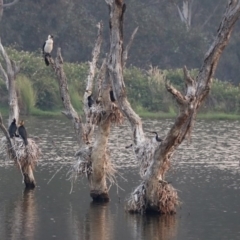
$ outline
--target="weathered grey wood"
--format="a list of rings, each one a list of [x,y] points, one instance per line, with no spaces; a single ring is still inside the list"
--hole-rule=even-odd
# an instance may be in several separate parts
[[[85,125],[86,131],[86,136],[87,142],[91,142],[92,135],[94,131],[94,126],[92,122],[91,109],[89,109],[88,102],[88,97],[92,95],[93,89],[94,80],[97,67],[96,65],[100,54],[100,51],[102,43],[102,31],[103,25],[101,21],[97,26],[98,28],[98,33],[96,42],[94,48],[92,52],[92,60],[93,61],[89,62],[89,70],[87,80],[87,84],[83,99],[84,99],[84,111],[86,118],[86,127]],[[94,99],[95,101],[97,100],[95,99]]]
[[[20,1],[18,0],[13,0],[12,2],[3,4],[4,9],[5,8],[10,7],[14,5]],[[0,5],[1,7],[1,2],[3,2],[3,0],[1,0]]]
[[[39,157],[40,153],[40,149],[32,139],[28,139],[28,144],[29,145],[25,146],[20,138],[16,139],[10,139],[10,137],[7,128],[4,126],[1,115],[0,118],[0,128],[4,134],[6,139],[7,151],[7,155],[8,153],[10,159],[14,160],[17,165],[18,165],[22,172],[24,177],[24,181],[26,188],[34,188],[36,183],[34,177],[33,173],[33,169]],[[19,119],[19,110],[18,101],[15,82],[16,81],[16,77],[20,70],[20,64],[10,59],[0,41],[0,52],[4,60],[6,65],[6,69],[5,70],[0,63],[0,69],[1,73],[4,77],[8,91],[9,97],[9,114],[8,127],[15,117],[17,123]]]
[[[179,112],[175,122],[161,143],[154,146],[149,143],[144,136],[141,120],[134,112],[129,105],[125,91],[125,87],[123,77],[123,16],[126,7],[122,0],[106,0],[110,10],[110,41],[111,41],[108,65],[108,70],[112,80],[114,92],[121,110],[131,123],[135,148],[135,153],[138,160],[145,163],[146,168],[143,172],[143,181],[139,187],[133,192],[129,200],[128,211],[141,212],[151,210],[162,213],[174,213],[178,200],[176,190],[171,187],[171,185],[164,181],[164,176],[169,167],[171,159],[177,148],[190,133],[193,127],[196,114],[203,101],[208,94],[211,87],[212,79],[222,52],[228,43],[234,25],[239,18],[240,12],[240,2],[236,0],[228,2],[227,8],[215,39],[209,50],[206,54],[203,63],[196,80],[192,78],[186,68],[183,69],[185,78],[186,88],[186,94],[183,94],[168,83],[166,83],[166,89],[172,94],[179,106]]]
[[[97,70],[97,62],[99,57],[102,40],[102,23],[98,23],[98,33],[94,48],[92,52],[92,60],[89,64],[89,70],[87,80],[86,88],[83,99],[84,99],[84,106],[83,108],[86,121],[83,123],[81,118],[78,116],[71,103],[68,90],[67,79],[63,67],[63,61],[59,50],[58,49],[57,57],[55,61],[50,57],[48,57],[51,65],[57,76],[61,96],[65,110],[65,115],[69,118],[74,120],[79,119],[78,124],[78,137],[80,145],[80,149],[75,153],[76,162],[74,163],[70,172],[70,179],[74,180],[78,175],[87,175],[89,182],[90,190],[90,194],[94,201],[108,201],[109,199],[107,183],[107,178],[111,178],[114,171],[109,158],[107,148],[109,133],[112,119],[109,117],[111,109],[106,107],[110,105],[109,89],[111,82],[106,83],[107,79],[106,74],[106,60],[103,61],[102,66],[97,77],[96,81],[94,81]],[[88,105],[88,97],[92,95],[94,83],[98,86],[98,96],[94,96],[96,101],[90,109]],[[95,137],[93,142],[91,138],[95,128]]]
[[[127,45],[124,51],[123,52],[123,63],[124,67],[125,67],[127,59],[128,59],[128,54],[131,47],[133,41],[138,30],[138,26],[133,32]]]
[[[110,50],[108,62],[108,69],[112,82],[113,91],[118,103],[119,108],[128,119],[131,125],[134,143],[136,145],[141,145],[145,140],[145,136],[142,127],[142,122],[140,118],[134,111],[131,107],[127,99],[125,86],[123,78],[123,21],[123,17],[126,6],[122,0],[115,1],[111,0],[106,0],[110,8]]]
[[[19,117],[19,109],[17,96],[15,83],[16,77],[20,70],[20,66],[19,63],[17,63],[9,58],[5,50],[2,45],[1,40],[0,41],[0,52],[6,64],[6,70],[4,70],[2,66],[0,66],[0,70],[5,79],[6,85],[9,92],[9,119],[8,123],[10,126],[10,124],[14,118],[15,118],[18,123]]]
[[[78,114],[72,105],[71,100],[69,94],[67,79],[63,67],[63,60],[61,54],[61,50],[59,47],[57,50],[57,56],[55,60],[55,62],[51,57],[47,57],[50,59],[48,59],[52,68],[56,74],[59,86],[59,90],[61,99],[65,110],[61,112],[66,116],[66,117],[72,121],[73,125],[75,131],[78,144],[79,144],[80,147],[85,141],[84,137],[85,135],[84,129],[81,117]]]

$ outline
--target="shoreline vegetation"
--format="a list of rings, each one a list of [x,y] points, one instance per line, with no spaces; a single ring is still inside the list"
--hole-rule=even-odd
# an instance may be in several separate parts
[[[124,72],[125,83],[130,102],[136,112],[144,119],[150,118],[157,119],[175,118],[177,113],[176,104],[165,88],[166,81],[170,82],[175,87],[181,90],[184,88],[183,73],[182,69],[168,69],[163,70],[157,67],[149,66],[148,70],[138,68],[130,65]],[[24,115],[44,117],[57,117],[61,116],[61,104],[58,94],[58,85],[54,75],[50,69],[46,67],[40,53],[33,53],[22,51],[18,51],[12,48],[7,48],[7,52],[12,59],[16,61],[21,61],[21,69],[20,73],[17,77],[17,90],[21,114]],[[240,120],[240,86],[236,86],[228,82],[224,82],[214,78],[212,89],[209,96],[206,100],[204,105],[197,117],[199,119],[215,119]],[[82,100],[86,83],[88,68],[88,63],[71,63],[65,62],[64,67],[68,80],[71,99],[74,107],[80,114],[82,110]],[[0,76],[0,110],[3,116],[8,114],[8,93],[3,79]],[[194,77],[197,73],[197,69],[192,69],[190,74]]]
[[[219,112],[214,112],[212,113],[201,113],[197,115],[197,119],[206,120],[240,120],[240,114],[231,114]],[[173,119],[176,117],[177,113],[172,113],[174,112],[168,113],[158,112],[138,111],[136,111],[139,116],[143,119]],[[38,109],[34,108],[31,114],[25,115],[20,115],[26,117],[24,116],[43,117],[41,118],[48,117],[55,117],[57,118],[63,116],[61,112],[62,111],[61,109],[52,111],[45,111]],[[4,118],[5,117],[8,116],[8,109],[0,107],[0,112]],[[79,111],[79,115],[83,112]]]

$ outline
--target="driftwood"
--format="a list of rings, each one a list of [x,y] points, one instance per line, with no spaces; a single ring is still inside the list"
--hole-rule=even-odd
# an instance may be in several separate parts
[[[28,139],[28,144],[29,145],[25,146],[22,139],[15,137],[11,139],[7,129],[4,125],[2,118],[0,114],[0,128],[5,136],[0,144],[4,146],[0,149],[4,149],[10,159],[14,161],[21,171],[23,175],[24,181],[26,188],[34,188],[36,184],[33,173],[33,170],[40,155],[40,150],[39,148],[33,139]],[[3,67],[0,62],[0,71],[6,84],[8,90],[9,96],[9,112],[8,127],[15,117],[17,123],[19,119],[19,110],[18,101],[15,83],[17,75],[20,70],[20,64],[10,59],[7,54],[0,41],[0,52],[5,62],[6,70]]]
[[[60,89],[60,93],[64,108],[65,108],[64,115],[71,119],[73,123],[79,145],[79,150],[75,153],[76,161],[69,172],[71,181],[73,181],[79,176],[86,175],[89,181],[90,191],[91,198],[96,201],[108,201],[109,199],[107,183],[107,178],[112,184],[115,180],[114,176],[115,170],[114,166],[111,162],[107,147],[111,123],[120,123],[122,119],[122,115],[115,104],[110,101],[109,92],[111,87],[111,83],[106,75],[106,62],[104,59],[96,81],[94,82],[97,69],[96,65],[99,57],[102,40],[102,23],[98,23],[98,36],[92,54],[92,62],[89,62],[89,70],[86,88],[83,99],[84,107],[85,122],[81,116],[77,114],[72,105],[69,97],[67,78],[63,69],[63,62],[60,49],[58,49],[56,59],[54,60],[49,56],[49,61],[52,68],[56,74]],[[93,90],[94,83],[98,88],[98,95],[94,97]],[[89,98],[93,99],[90,106],[89,104]],[[94,129],[95,131],[95,138],[93,139]]]
[[[132,130],[133,144],[136,156],[139,162],[143,180],[139,187],[136,188],[130,196],[127,206],[127,210],[131,212],[141,212],[152,211],[169,214],[175,213],[179,201],[176,190],[167,182],[164,179],[165,174],[169,168],[171,159],[177,148],[184,140],[185,138],[190,137],[198,109],[203,103],[211,88],[212,78],[214,74],[220,57],[229,40],[233,28],[240,15],[240,2],[236,0],[229,1],[226,10],[214,41],[205,56],[202,66],[195,80],[191,77],[186,67],[183,69],[185,78],[186,88],[186,95],[182,93],[166,82],[166,89],[175,98],[179,108],[179,112],[175,122],[161,143],[159,142],[154,145],[149,143],[150,140],[145,137],[142,126],[142,122],[138,115],[133,110],[127,100],[123,76],[123,18],[126,6],[122,0],[106,0],[110,10],[110,51],[107,65],[114,92],[120,109],[127,118],[131,125]]]

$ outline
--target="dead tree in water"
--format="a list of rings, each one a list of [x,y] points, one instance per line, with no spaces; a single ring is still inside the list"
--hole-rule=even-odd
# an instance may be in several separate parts
[[[177,148],[183,141],[186,137],[190,137],[198,109],[203,103],[210,90],[212,82],[212,78],[214,74],[220,57],[229,40],[233,28],[240,15],[240,2],[236,0],[229,1],[215,39],[206,54],[196,79],[191,77],[186,67],[183,69],[185,78],[186,88],[186,94],[181,93],[167,82],[166,87],[167,91],[175,98],[179,108],[179,112],[175,122],[162,142],[153,142],[145,137],[141,120],[131,107],[127,99],[123,75],[123,18],[126,6],[122,0],[105,0],[109,7],[110,11],[110,51],[107,65],[115,96],[119,107],[122,112],[127,118],[131,125],[133,140],[133,145],[136,156],[140,164],[140,171],[142,178],[142,182],[131,195],[127,204],[127,209],[131,212],[140,212],[153,211],[165,214],[171,214],[176,212],[176,207],[178,204],[178,198],[176,190],[170,184],[164,180],[164,176],[169,168],[170,162],[173,155]]]
[[[25,146],[24,141],[20,138],[15,138],[17,137],[10,138],[8,131],[4,125],[2,118],[0,114],[0,128],[6,137],[2,139],[3,150],[7,153],[9,158],[15,162],[15,163],[20,169],[23,175],[26,188],[34,188],[36,184],[33,173],[33,170],[40,155],[40,150],[34,140],[28,137],[28,145]],[[19,118],[19,110],[18,101],[15,83],[16,79],[16,76],[20,70],[20,64],[10,59],[7,54],[0,41],[0,52],[5,62],[6,70],[3,67],[0,62],[0,72],[6,84],[7,89],[9,94],[9,112],[8,127],[14,119],[18,122]]]
[[[86,175],[88,177],[90,189],[90,195],[94,201],[109,201],[107,179],[112,183],[114,179],[115,168],[111,162],[107,144],[109,136],[111,124],[120,124],[122,120],[122,115],[116,106],[114,102],[111,102],[109,93],[111,86],[110,81],[106,74],[106,60],[104,60],[96,80],[95,78],[97,69],[96,65],[99,57],[102,40],[102,23],[98,23],[98,36],[92,54],[92,62],[89,63],[89,70],[86,89],[83,97],[85,120],[76,112],[71,103],[68,88],[67,78],[64,72],[63,65],[63,61],[60,48],[58,49],[56,59],[54,60],[50,57],[48,57],[49,62],[57,77],[61,99],[65,110],[62,112],[66,117],[72,121],[79,146],[79,150],[75,153],[76,161],[73,165],[70,174],[71,180],[75,180],[78,176]],[[94,95],[93,91],[94,81],[95,79],[95,83],[98,87],[98,93]],[[94,129],[95,131],[95,138],[93,139]]]

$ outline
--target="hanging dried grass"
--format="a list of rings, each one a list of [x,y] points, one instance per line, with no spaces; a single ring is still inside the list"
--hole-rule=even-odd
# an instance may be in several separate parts
[[[152,139],[146,139],[142,144],[138,145],[136,149],[135,148],[136,157],[139,162],[140,168],[140,176],[143,178],[145,175],[147,171],[147,170],[151,163],[153,158],[154,152],[156,148],[156,146],[160,143],[158,142],[157,142]]]
[[[92,166],[91,155],[92,151],[92,147],[85,147],[76,152],[75,157],[76,155],[76,160],[69,171],[68,171],[67,175],[69,175],[69,179],[71,182],[73,187],[73,184],[77,179],[79,176],[82,177],[85,175],[88,179],[89,178],[93,171]],[[114,184],[118,185],[117,184],[117,180],[116,182],[115,174],[117,171],[115,166],[110,159],[110,156],[109,151],[106,151],[106,155],[103,168],[107,179],[110,183],[110,187],[109,188]]]
[[[114,124],[119,125],[123,123],[123,116],[121,112],[115,103],[111,103],[111,111],[106,111],[104,107],[100,104],[94,104],[91,108],[91,110],[89,114],[91,115],[90,119],[91,123],[95,125],[99,125],[102,121],[107,121],[109,118],[112,124]]]
[[[131,213],[144,213],[146,209],[146,193],[145,184],[143,181],[131,194],[129,198],[127,199],[126,210]]]
[[[15,138],[11,140],[12,142],[13,149],[8,149],[7,142],[7,138],[3,137],[1,142],[1,146],[0,149],[4,150],[7,154],[9,158],[9,159],[14,160],[17,165],[22,168],[23,168],[27,166],[31,166],[33,170],[34,169],[36,165],[41,154],[41,150],[40,149],[33,139],[29,138],[28,139],[28,144],[29,145],[25,146],[23,140],[20,138]]]
[[[114,186],[114,184],[118,186],[116,178],[116,172],[117,172],[115,164],[111,161],[109,149],[108,151],[107,149],[106,154],[104,165],[104,169],[106,177],[106,178],[110,183],[108,190],[109,192],[109,188],[110,189],[113,184]]]
[[[69,175],[69,179],[73,186],[73,183],[77,180],[78,176],[82,177],[84,174],[87,178],[91,175],[92,171],[92,166],[91,157],[92,147],[86,147],[81,149],[75,153],[76,160],[69,171],[68,171],[67,175]]]

